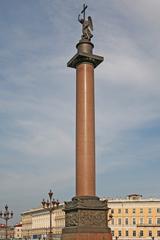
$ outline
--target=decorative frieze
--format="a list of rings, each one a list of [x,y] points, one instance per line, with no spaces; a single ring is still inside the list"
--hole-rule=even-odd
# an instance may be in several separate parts
[[[107,217],[108,211],[109,209],[107,205],[107,201],[100,201],[98,197],[92,196],[84,196],[80,197],[75,197],[69,202],[65,202],[65,209],[64,207],[65,215],[65,229],[74,227],[84,229],[88,228],[91,229],[95,228],[104,229],[108,229],[108,222]]]

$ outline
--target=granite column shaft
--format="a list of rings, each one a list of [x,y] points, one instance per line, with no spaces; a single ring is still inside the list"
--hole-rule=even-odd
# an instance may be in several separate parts
[[[94,196],[96,191],[95,188],[95,121],[94,98],[94,68],[93,64],[89,63],[80,63],[76,68],[76,196]]]

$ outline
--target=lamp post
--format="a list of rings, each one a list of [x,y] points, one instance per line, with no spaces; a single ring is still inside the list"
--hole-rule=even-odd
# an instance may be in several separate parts
[[[7,203],[5,206],[5,211],[4,212],[0,211],[0,218],[4,219],[6,223],[6,228],[5,226],[6,234],[6,240],[8,236],[8,220],[12,218],[13,218],[13,211],[9,212]]]
[[[49,194],[48,192],[49,200],[45,201],[45,199],[43,199],[42,204],[43,208],[48,210],[50,215],[50,223],[49,230],[50,228],[49,233],[49,239],[52,240],[52,214],[53,210],[57,208],[59,205],[59,201],[54,199],[55,198],[51,198],[53,197],[53,192],[50,190]]]

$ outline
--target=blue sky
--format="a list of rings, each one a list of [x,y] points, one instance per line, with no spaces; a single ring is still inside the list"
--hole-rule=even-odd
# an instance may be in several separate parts
[[[19,218],[19,214],[27,209],[39,206],[42,198],[46,197],[50,187],[55,193],[55,197],[61,201],[70,199],[74,196],[75,188],[75,70],[66,67],[66,63],[76,52],[75,44],[79,41],[81,33],[81,27],[77,20],[78,15],[82,8],[84,1],[66,0],[2,0],[0,4],[0,26],[1,30],[0,47],[0,158],[0,208],[3,209],[6,202],[15,213],[15,223]],[[97,176],[97,196],[125,196],[132,193],[140,193],[146,197],[152,196],[160,197],[159,187],[160,177],[159,171],[160,167],[160,71],[159,63],[160,59],[159,31],[160,21],[159,15],[160,7],[160,0],[120,0],[102,0],[98,1],[88,0],[88,14],[92,16],[94,27],[94,53],[103,56],[105,60],[95,71],[96,125],[96,154]]]

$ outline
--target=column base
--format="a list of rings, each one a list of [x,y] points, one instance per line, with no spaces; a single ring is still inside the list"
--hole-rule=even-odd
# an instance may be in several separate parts
[[[112,240],[112,236],[111,233],[99,233],[95,232],[97,233],[73,233],[63,234],[61,239],[64,240]]]
[[[107,219],[108,211],[109,209],[107,205],[107,201],[100,201],[99,197],[93,196],[83,196],[79,197],[75,197],[69,202],[65,202],[65,209],[64,207],[65,215],[65,227],[62,231],[62,240],[112,240],[111,230],[108,226],[108,217]]]

